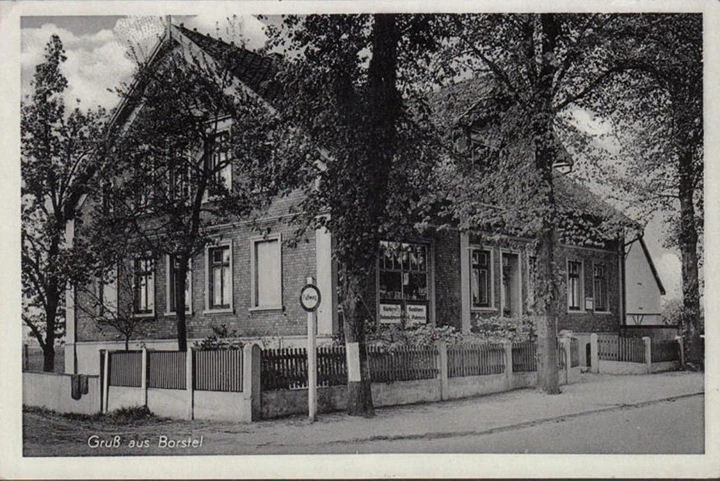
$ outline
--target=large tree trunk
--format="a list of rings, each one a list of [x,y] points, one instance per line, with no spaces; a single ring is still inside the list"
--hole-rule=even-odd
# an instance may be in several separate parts
[[[700,302],[697,245],[698,235],[695,223],[695,212],[693,200],[694,194],[694,183],[692,149],[686,149],[681,155],[679,162],[679,184],[680,218],[679,245],[681,253],[682,278],[683,286],[683,300],[682,329],[686,352],[686,358],[691,367],[702,368],[704,364],[704,351],[700,335],[702,331],[702,321],[700,315]]]
[[[53,372],[55,364],[55,348],[54,350],[57,309],[59,302],[57,294],[48,289],[48,294],[46,314],[46,331],[44,344],[41,344],[43,351],[43,371],[48,372]]]
[[[350,239],[358,244],[354,253],[348,256],[353,262],[343,262],[343,306],[345,314],[344,329],[348,353],[349,369],[347,412],[351,415],[370,416],[374,414],[370,384],[370,374],[365,344],[365,324],[368,316],[361,303],[367,280],[364,276],[374,276],[381,221],[386,207],[387,187],[395,150],[396,126],[400,111],[400,98],[396,87],[397,65],[397,46],[400,37],[395,15],[389,14],[374,15],[372,43],[372,56],[368,70],[368,94],[364,119],[365,125],[359,126],[367,140],[362,147],[363,153],[355,159],[358,178],[365,178],[364,184],[359,186],[356,192],[359,211],[355,219],[363,224],[369,234],[359,239]],[[352,375],[351,370],[358,371]]]
[[[540,322],[537,327],[539,352],[538,385],[548,394],[560,394],[557,352],[557,321],[558,315],[556,263],[554,258],[557,241],[557,211],[554,194],[553,167],[555,156],[553,129],[554,113],[552,109],[552,85],[555,69],[553,64],[556,39],[559,34],[559,24],[552,14],[540,14],[541,42],[539,77],[535,92],[532,122],[534,138],[534,151],[536,168],[539,175],[540,185],[537,212],[541,221],[537,250],[538,258],[538,302],[541,312]]]
[[[371,380],[366,348],[365,324],[367,319],[362,309],[363,283],[363,277],[350,272],[347,268],[343,268],[342,276],[343,282],[343,310],[345,314],[343,327],[347,352],[357,352],[358,358],[356,362],[349,358],[348,373],[348,386],[347,411],[349,415],[370,417],[374,415],[374,409],[371,391]],[[353,368],[354,362],[359,374],[359,379],[350,372]],[[357,346],[356,351],[353,345]]]
[[[187,334],[185,304],[185,291],[188,257],[183,255],[177,258],[178,268],[175,274],[175,304],[176,324],[178,344],[178,351],[187,351]],[[174,265],[169,267],[174,270]]]

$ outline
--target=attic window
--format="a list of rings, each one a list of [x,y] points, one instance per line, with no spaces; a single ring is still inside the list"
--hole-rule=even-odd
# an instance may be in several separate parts
[[[232,190],[232,166],[230,152],[230,129],[218,132],[213,139],[213,149],[212,153],[209,157],[209,168],[212,181],[211,190],[211,194],[216,194],[220,188],[225,188],[228,192]]]

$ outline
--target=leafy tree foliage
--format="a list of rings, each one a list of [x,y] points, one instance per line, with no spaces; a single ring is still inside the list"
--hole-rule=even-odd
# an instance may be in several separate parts
[[[194,257],[218,239],[210,227],[252,217],[275,196],[283,193],[280,181],[285,175],[286,166],[273,146],[282,134],[272,113],[263,102],[243,89],[236,78],[237,56],[245,52],[234,46],[211,55],[183,42],[176,42],[166,33],[157,54],[147,61],[136,55],[137,71],[133,83],[119,88],[122,103],[113,123],[113,154],[105,165],[106,184],[96,198],[102,199],[102,208],[95,210],[93,228],[88,231],[94,245],[104,245],[107,266],[115,266],[122,257],[143,257],[158,261],[168,254],[175,264],[174,306],[184,306],[188,267]],[[186,311],[176,307],[178,349],[187,349]]]
[[[107,329],[111,329],[121,336],[124,342],[125,350],[129,350],[129,341],[146,333],[151,319],[135,315],[135,308],[137,301],[137,292],[134,288],[134,278],[131,271],[131,266],[125,255],[111,267],[103,263],[99,263],[92,279],[80,284],[76,284],[76,295],[80,301],[76,303],[77,310],[96,323],[100,333],[104,333]]]
[[[617,55],[626,70],[613,84],[605,85],[585,101],[586,105],[609,120],[622,153],[631,159],[623,163],[623,168],[610,176],[621,197],[629,198],[641,217],[646,217],[657,211],[663,212],[668,226],[667,245],[678,247],[681,253],[684,315],[682,322],[689,362],[699,366],[703,364],[700,334],[704,331],[700,306],[699,268],[702,258],[703,210],[703,81],[702,16],[698,14],[654,14],[641,16],[642,20],[632,24],[632,38]],[[606,101],[607,96],[616,99],[611,104]]]
[[[76,108],[68,113],[63,100],[63,93],[68,84],[60,68],[66,57],[62,42],[57,35],[53,35],[45,48],[44,60],[36,68],[32,83],[33,91],[31,97],[23,101],[21,112],[21,198],[22,240],[21,245],[23,298],[24,302],[22,318],[44,351],[44,371],[53,371],[55,342],[64,336],[65,290],[69,282],[81,282],[86,278],[92,261],[87,244],[77,240],[73,243],[67,233],[80,223],[76,213],[76,207],[83,196],[87,193],[96,168],[94,159],[103,152],[103,110],[83,112]]]
[[[297,179],[306,194],[295,219],[304,227],[328,229],[333,234],[335,258],[338,262],[345,342],[359,345],[360,380],[349,382],[348,412],[352,415],[371,415],[373,411],[368,364],[365,351],[365,333],[368,323],[373,323],[375,314],[366,306],[375,304],[368,296],[368,287],[374,278],[378,246],[381,239],[399,237],[411,230],[422,213],[417,211],[418,199],[430,171],[431,158],[422,137],[429,135],[427,106],[421,99],[417,79],[425,79],[422,66],[437,43],[432,33],[433,16],[372,15],[315,15],[304,17],[290,16],[270,29],[270,48],[283,52],[287,60],[278,80],[286,89],[278,115],[285,123],[296,126],[295,149],[285,149],[290,157],[315,159],[314,168],[306,168]]]
[[[568,189],[559,184],[567,183],[556,168],[560,164],[568,164],[568,153],[561,144],[576,130],[570,114],[578,102],[600,86],[612,80],[626,68],[613,53],[621,50],[611,48],[624,42],[630,34],[630,27],[620,16],[604,14],[484,14],[446,16],[448,46],[433,65],[438,72],[451,72],[456,79],[483,76],[480,81],[491,86],[468,90],[476,95],[463,101],[450,95],[444,102],[456,102],[467,107],[455,117],[453,124],[471,134],[469,153],[444,164],[437,172],[447,211],[465,228],[480,226],[492,234],[513,232],[536,239],[535,310],[544,318],[537,324],[540,358],[539,378],[543,389],[549,393],[559,393],[556,336],[560,299],[565,267],[556,261],[559,240],[581,245],[601,241],[618,240],[628,220],[603,208],[585,216],[584,207],[595,205],[595,199],[589,198],[577,208],[577,194],[566,200]]]

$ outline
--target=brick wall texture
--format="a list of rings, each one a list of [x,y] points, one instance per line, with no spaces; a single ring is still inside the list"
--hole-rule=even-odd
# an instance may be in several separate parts
[[[259,337],[304,335],[306,331],[305,321],[306,317],[297,300],[298,293],[309,275],[316,276],[315,241],[314,232],[308,232],[303,240],[292,246],[282,243],[282,309],[257,311],[251,309],[251,268],[252,240],[260,235],[249,224],[218,230],[218,239],[232,242],[233,294],[233,310],[226,313],[206,313],[205,254],[200,254],[193,259],[192,296],[192,313],[187,316],[188,338],[203,338],[212,334],[212,326],[225,325],[242,336]],[[585,297],[593,297],[593,263],[604,263],[608,282],[608,311],[601,313],[583,309],[578,312],[569,312],[564,308],[557,329],[568,329],[578,332],[618,331],[620,312],[620,291],[617,253],[614,249],[604,250],[563,246],[560,250],[559,264],[565,269],[569,258],[583,263],[583,288]],[[430,242],[434,271],[430,278],[434,298],[435,324],[455,326],[459,331],[462,325],[461,282],[460,255],[470,255],[460,251],[460,235],[457,231],[445,230],[426,236],[423,240]],[[494,277],[494,308],[483,310],[472,310],[471,319],[499,315],[501,252],[517,252],[521,268],[523,312],[527,313],[530,308],[530,283],[528,273],[528,243],[519,240],[487,241],[471,236],[469,246],[486,248],[493,251]],[[174,339],[176,318],[166,313],[166,260],[162,259],[156,262],[155,277],[155,317],[145,322],[144,333],[139,337],[150,339]],[[122,338],[114,330],[106,327],[100,330],[95,322],[82,313],[82,309],[75,311],[78,318],[77,335],[79,341],[114,340]],[[275,220],[267,223],[270,235],[280,234],[284,242],[292,236],[295,228]],[[375,280],[368,279],[366,302],[370,311],[377,306]],[[82,293],[77,294],[77,303],[85,302]],[[567,297],[564,286],[560,296],[564,302]]]

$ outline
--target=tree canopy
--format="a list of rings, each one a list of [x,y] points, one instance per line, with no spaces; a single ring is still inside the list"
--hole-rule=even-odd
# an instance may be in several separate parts
[[[21,235],[22,283],[24,304],[23,321],[30,329],[44,351],[44,370],[52,372],[54,365],[54,343],[64,335],[65,290],[69,282],[83,282],[87,277],[92,263],[91,252],[86,243],[71,238],[75,225],[78,202],[90,191],[96,167],[93,159],[103,154],[103,129],[104,111],[100,109],[84,112],[77,108],[68,113],[62,95],[68,84],[60,68],[66,57],[62,42],[57,35],[53,35],[45,48],[44,61],[37,65],[32,83],[33,92],[30,98],[23,100],[21,111]]]

